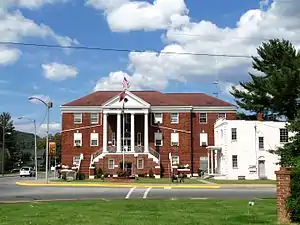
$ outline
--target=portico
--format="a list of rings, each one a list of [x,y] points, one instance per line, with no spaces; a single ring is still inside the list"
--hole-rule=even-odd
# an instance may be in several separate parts
[[[213,146],[209,146],[205,149],[207,149],[208,167],[207,172],[208,170],[208,175],[220,175],[221,173],[221,152],[222,148],[221,147]]]
[[[126,103],[124,100],[120,101],[119,96],[116,96],[103,105],[103,113],[102,111],[103,119],[103,153],[130,153],[139,152],[148,153],[149,151],[148,128],[149,130],[149,112],[150,104],[139,98],[126,90]],[[108,116],[114,116],[116,119],[116,140],[112,147],[110,146],[108,140]],[[141,115],[143,118],[143,131],[139,131],[139,138],[143,134],[143,144],[140,139],[138,144],[136,144],[136,136],[137,134],[135,129],[136,125],[137,117],[141,118]]]

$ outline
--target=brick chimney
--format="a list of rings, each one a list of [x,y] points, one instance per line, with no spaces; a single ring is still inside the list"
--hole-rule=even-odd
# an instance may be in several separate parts
[[[259,112],[257,114],[257,120],[259,121],[263,121],[263,113]]]

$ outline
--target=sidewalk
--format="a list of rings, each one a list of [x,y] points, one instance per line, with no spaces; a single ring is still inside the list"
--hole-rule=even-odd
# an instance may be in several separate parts
[[[98,182],[100,183],[92,182],[62,182],[48,181],[48,183],[44,180],[40,180],[36,181],[32,180],[30,181],[22,181],[16,182],[16,185],[25,186],[38,186],[43,187],[47,186],[58,187],[95,187],[128,188],[156,188],[173,189],[171,188],[180,189],[217,189],[224,188],[222,189],[243,188],[248,188],[246,189],[255,188],[275,188],[277,185],[267,184],[183,184],[178,183],[174,184],[159,184],[125,183],[120,183]]]

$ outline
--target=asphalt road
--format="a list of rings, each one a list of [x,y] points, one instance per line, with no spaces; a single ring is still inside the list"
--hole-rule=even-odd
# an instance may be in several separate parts
[[[14,183],[21,179],[18,177],[6,177],[4,178],[0,178],[0,202],[21,201],[44,200],[76,200],[101,199],[105,200],[114,199],[174,199],[172,200],[181,199],[250,199],[248,200],[267,198],[275,198],[276,194],[276,188],[251,188],[247,189],[243,188],[239,189],[235,188],[233,189],[225,188],[227,189],[184,189],[144,188],[115,188],[93,187],[37,187],[19,186]],[[35,179],[33,178],[22,178],[21,180]]]

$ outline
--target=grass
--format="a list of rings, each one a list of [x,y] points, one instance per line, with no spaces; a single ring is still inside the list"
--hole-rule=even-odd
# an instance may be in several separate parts
[[[42,225],[59,224],[70,225],[80,225],[84,224],[89,225],[95,224],[108,225],[118,225],[122,224],[127,225],[154,225],[152,224],[163,225],[175,224],[184,225],[216,225],[223,224],[230,225],[253,224],[276,224],[277,217],[276,214],[276,204],[275,200],[262,200],[256,201],[253,207],[249,208],[247,200],[218,201],[214,200],[182,200],[178,201],[150,200],[117,200],[113,201],[96,201],[74,202],[65,202],[9,204],[0,206],[0,225],[7,225],[23,224]]]
[[[276,180],[208,180],[211,182],[218,184],[276,184]]]

